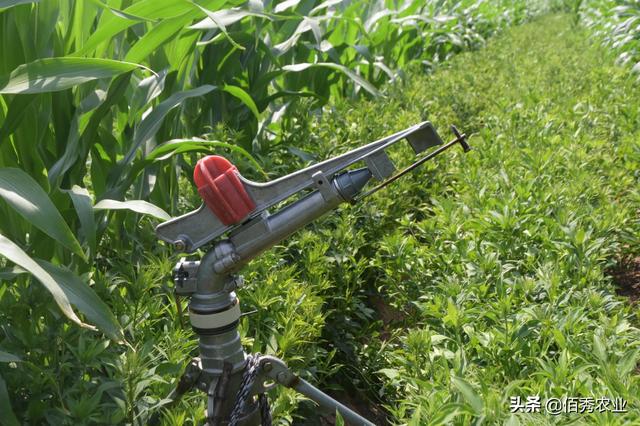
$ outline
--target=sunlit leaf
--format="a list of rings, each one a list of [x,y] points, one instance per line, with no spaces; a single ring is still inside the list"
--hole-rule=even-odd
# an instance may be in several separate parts
[[[132,62],[139,62],[143,60],[158,49],[164,44],[175,38],[175,36],[191,19],[191,15],[187,13],[172,19],[166,19],[155,25],[129,49],[123,61]]]
[[[73,53],[73,56],[82,57],[93,51],[106,42],[111,41],[114,36],[130,27],[138,22],[137,19],[129,19],[128,17],[137,17],[149,20],[172,18],[194,10],[192,3],[182,0],[165,0],[161,1],[153,0],[141,0],[122,10],[127,17],[119,16],[110,14],[106,17],[101,18],[99,25],[84,44],[81,49]],[[203,4],[212,7],[217,4],[223,4],[224,0],[204,1]]]
[[[189,27],[191,29],[213,29],[220,28],[221,26],[225,28],[247,17],[252,16],[270,20],[273,18],[263,13],[235,8],[231,9],[226,9],[213,12],[207,10],[206,12],[208,17]]]
[[[15,210],[31,224],[44,232],[55,240],[84,259],[85,255],[75,236],[55,206],[44,191],[31,176],[18,168],[0,168],[0,196]]]
[[[250,95],[240,87],[231,85],[224,85],[223,90],[229,93],[235,97],[241,100],[249,109],[253,114],[258,121],[260,118],[260,114],[256,105]]]
[[[294,8],[299,4],[301,0],[285,0],[275,6],[274,11],[276,13],[280,13],[288,9]]]
[[[73,311],[68,298],[58,282],[43,268],[17,245],[7,238],[0,234],[0,254],[12,262],[26,270],[39,280],[53,296],[56,302],[64,314],[70,319],[78,324],[88,328],[94,328],[82,322]]]
[[[104,199],[94,205],[94,210],[130,210],[138,213],[150,215],[162,220],[168,220],[172,217],[162,209],[148,202],[141,200],[120,201],[108,199]]]
[[[41,0],[0,0],[0,10],[5,9],[11,8],[11,7],[23,4],[33,3],[37,3]]]
[[[64,90],[83,83],[97,79],[114,77],[115,76],[137,68],[146,68],[137,64],[108,59],[86,58],[59,57],[42,59],[18,66],[9,76],[0,77],[0,94],[43,93]]]
[[[320,63],[300,63],[291,65],[287,65],[281,68],[287,72],[300,72],[310,68],[319,67],[334,69],[344,74],[374,96],[381,96],[381,93],[370,83],[363,78],[344,66],[339,64],[333,63],[322,62]]]
[[[106,4],[99,0],[88,0],[92,3],[109,11],[118,17],[128,20],[134,21],[138,21],[157,22],[157,20],[141,16],[135,15],[113,7]]]

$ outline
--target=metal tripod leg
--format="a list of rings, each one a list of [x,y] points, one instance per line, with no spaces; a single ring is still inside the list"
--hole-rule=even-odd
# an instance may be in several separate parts
[[[224,419],[224,417],[221,412],[222,408],[222,403],[226,398],[228,384],[233,365],[229,363],[224,363],[223,372],[221,376],[216,380],[211,381],[207,393],[208,397],[207,400],[207,413],[208,417],[207,421],[207,425],[211,424],[213,426],[221,424]]]
[[[246,368],[233,374],[233,365],[226,361],[223,366],[222,375],[211,378],[208,386],[207,395],[207,421],[204,426],[219,426],[226,425],[249,426],[257,426],[263,424],[262,417],[258,404],[253,398],[244,398],[245,403],[242,408],[236,414],[235,419],[233,419],[233,413],[230,414],[230,407],[235,407],[242,384],[241,381],[246,373]],[[248,391],[253,388],[249,386]],[[244,395],[249,396],[249,392]]]
[[[348,423],[354,426],[375,426],[374,424],[304,380],[293,373],[282,360],[272,356],[262,356],[260,359],[260,371],[257,379],[254,385],[253,394],[263,393],[279,384],[293,389],[306,396],[328,411],[333,412],[337,410]],[[265,386],[265,380],[274,380],[272,384]]]
[[[165,408],[174,405],[180,401],[181,397],[195,387],[202,373],[201,363],[199,358],[193,358],[185,369],[176,386],[169,394],[166,399],[172,400]],[[149,420],[148,424],[152,426],[160,424],[160,412],[156,411]]]

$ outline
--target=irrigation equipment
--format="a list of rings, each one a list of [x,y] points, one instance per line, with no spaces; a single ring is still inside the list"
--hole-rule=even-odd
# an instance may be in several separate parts
[[[177,295],[190,297],[189,314],[191,324],[199,339],[200,356],[190,362],[170,398],[176,400],[195,387],[208,395],[207,425],[270,425],[271,421],[266,392],[278,385],[292,388],[314,401],[323,409],[340,413],[350,425],[374,425],[363,417],[293,373],[282,360],[272,356],[245,353],[241,344],[238,326],[241,313],[237,292],[243,285],[243,279],[238,273],[248,262],[301,228],[344,202],[354,203],[384,187],[455,144],[460,144],[466,153],[470,148],[464,135],[451,126],[456,138],[445,145],[430,122],[423,122],[387,137],[267,183],[258,183],[245,179],[229,161],[219,156],[208,156],[200,160],[195,167],[194,179],[204,203],[199,209],[161,224],[155,229],[159,238],[173,245],[177,251],[191,253],[209,243],[208,252],[198,261],[179,260],[174,270],[175,291]],[[405,139],[417,155],[438,146],[398,172],[387,150]],[[364,188],[373,177],[379,183],[363,193]],[[281,207],[286,200],[299,198]]]

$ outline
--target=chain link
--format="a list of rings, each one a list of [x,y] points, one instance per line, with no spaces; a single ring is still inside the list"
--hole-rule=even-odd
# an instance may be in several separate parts
[[[262,393],[258,397],[259,404],[261,412],[262,426],[272,426],[272,420],[269,403],[268,399],[266,394]]]
[[[236,426],[239,419],[245,410],[245,408],[257,376],[259,372],[260,362],[260,353],[247,356],[247,362],[240,386],[237,394],[236,399],[230,418],[229,426]],[[267,396],[262,392],[258,397],[263,426],[271,426],[272,420]]]

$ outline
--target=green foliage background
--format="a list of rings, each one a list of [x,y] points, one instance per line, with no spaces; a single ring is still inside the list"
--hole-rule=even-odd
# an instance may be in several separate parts
[[[110,212],[115,205],[162,218],[185,210],[180,197],[198,154],[222,151],[256,172],[251,176],[265,178],[265,169],[274,177],[282,173],[280,150],[297,148],[298,142],[282,139],[283,129],[294,126],[301,99],[310,101],[309,108],[319,112],[330,96],[381,95],[377,88],[389,80],[398,80],[409,62],[424,61],[428,67],[464,49],[481,46],[485,38],[508,24],[522,22],[530,12],[524,1],[499,3],[437,1],[430,3],[411,1],[394,8],[393,2],[293,1],[279,3],[214,0],[197,4],[181,0],[122,2],[50,1],[37,2],[5,1],[1,12],[0,77],[0,164],[3,168],[2,234],[20,247],[8,243],[3,254],[38,277],[52,293],[65,315],[81,324],[69,305],[78,286],[67,289],[47,272],[27,265],[30,257],[51,262],[56,273],[66,273],[57,266],[64,265],[77,277],[94,272],[94,265],[111,254],[103,249],[144,251],[151,245],[150,233],[140,231],[140,215]],[[122,339],[103,304],[98,322],[113,338]],[[141,203],[115,204],[124,200],[146,200],[163,210]]]
[[[253,263],[245,275],[249,287],[242,292],[243,311],[258,310],[243,321],[243,339],[248,350],[278,354],[310,380],[343,396],[356,395],[394,423],[546,423],[549,419],[508,413],[509,395],[625,397],[630,407],[627,415],[585,415],[584,422],[624,423],[638,421],[638,316],[616,295],[606,272],[620,257],[638,254],[639,106],[633,72],[613,65],[617,54],[634,51],[633,43],[617,44],[613,52],[587,42],[587,33],[574,24],[612,6],[607,2],[570,3],[409,1],[397,7],[391,2],[200,2],[133,2],[0,2],[0,87],[0,211],[0,251],[8,260],[0,275],[0,409],[5,423],[145,423],[159,411],[167,425],[202,421],[202,395],[191,394],[179,407],[160,411],[187,358],[196,354],[194,338],[175,309],[168,279],[175,257],[155,239],[151,229],[159,220],[197,207],[190,179],[193,163],[206,152],[229,156],[246,176],[257,180],[281,175],[428,118],[442,128],[453,122],[472,134],[476,151],[464,157],[455,153],[368,202],[329,217]],[[548,10],[568,10],[576,17],[546,18],[513,31],[480,52],[460,56],[431,76],[426,73],[459,52],[483,46],[487,37]],[[298,416],[314,419],[313,407],[286,389],[273,395],[274,418],[285,423]],[[607,43],[612,13],[588,22]]]

